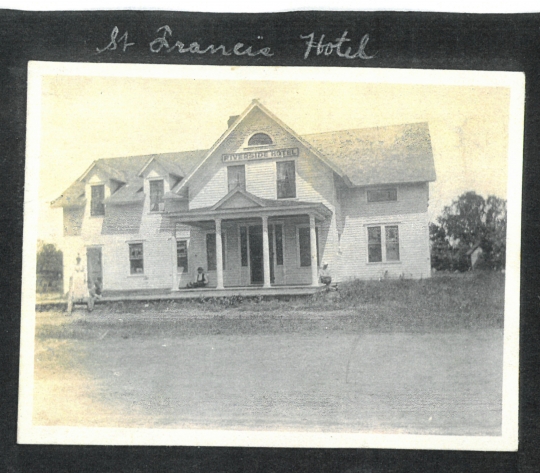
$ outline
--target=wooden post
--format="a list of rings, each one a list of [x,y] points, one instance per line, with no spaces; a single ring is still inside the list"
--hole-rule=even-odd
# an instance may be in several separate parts
[[[270,278],[270,266],[269,247],[268,224],[268,217],[263,215],[262,220],[263,246],[263,266],[264,282],[263,287],[267,288],[271,287]]]
[[[216,245],[216,262],[217,284],[217,289],[224,289],[223,274],[222,241],[221,219],[216,218],[215,221]]]
[[[310,224],[310,240],[311,260],[312,286],[318,286],[318,276],[317,253],[316,230],[315,221],[315,217],[312,215],[309,216]]]

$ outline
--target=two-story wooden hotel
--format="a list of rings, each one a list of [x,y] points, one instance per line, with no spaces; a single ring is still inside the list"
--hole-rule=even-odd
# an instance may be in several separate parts
[[[87,263],[90,280],[101,278],[104,290],[178,289],[195,279],[197,267],[202,266],[207,272],[212,288],[318,285],[318,265],[327,262],[334,281],[388,277],[425,278],[431,276],[427,209],[429,200],[429,182],[436,180],[428,124],[424,123],[342,131],[300,136],[255,99],[241,115],[230,117],[225,131],[209,150],[102,159],[95,162],[51,205],[64,208],[64,271],[69,275],[78,253]]]

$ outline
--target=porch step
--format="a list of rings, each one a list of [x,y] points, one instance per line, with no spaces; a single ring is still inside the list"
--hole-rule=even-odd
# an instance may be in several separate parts
[[[117,291],[115,292],[109,291],[103,298],[95,300],[96,304],[110,302],[134,301],[171,300],[181,300],[207,298],[218,298],[238,296],[245,297],[267,297],[312,295],[327,288],[323,285],[317,286],[276,286],[268,288],[256,287],[243,287],[227,288],[220,290],[213,288],[183,289],[176,291],[155,291],[143,293],[132,291]],[[67,301],[63,299],[55,299],[57,300],[39,301],[36,302],[36,310],[42,310],[48,307],[63,307],[67,306]]]

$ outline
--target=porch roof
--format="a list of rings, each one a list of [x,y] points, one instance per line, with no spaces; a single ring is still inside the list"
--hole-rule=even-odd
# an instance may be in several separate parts
[[[186,211],[178,211],[165,213],[168,217],[181,220],[184,222],[195,221],[206,221],[218,218],[226,219],[245,218],[260,216],[290,216],[302,214],[305,215],[312,214],[317,220],[324,220],[332,215],[332,211],[322,203],[318,202],[308,202],[296,200],[284,200],[264,199],[256,196],[238,187],[229,192],[229,193],[213,206],[198,208]]]

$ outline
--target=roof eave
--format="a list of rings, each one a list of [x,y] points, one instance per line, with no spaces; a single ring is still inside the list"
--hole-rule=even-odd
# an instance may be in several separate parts
[[[302,205],[286,207],[255,207],[228,209],[219,209],[215,210],[211,208],[197,209],[187,211],[173,212],[169,212],[164,215],[170,218],[179,218],[183,221],[198,221],[211,220],[215,218],[236,218],[250,216],[255,216],[263,214],[276,214],[276,216],[288,216],[313,214],[321,220],[325,219],[332,215],[332,211],[321,203],[315,203],[311,206]]]

